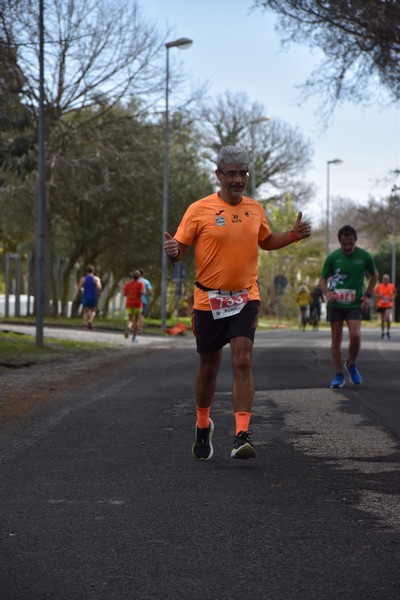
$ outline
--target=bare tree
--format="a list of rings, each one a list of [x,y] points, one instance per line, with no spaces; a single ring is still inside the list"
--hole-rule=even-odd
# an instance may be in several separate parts
[[[310,95],[317,92],[322,94],[326,115],[332,110],[337,101],[348,99],[358,102],[367,102],[376,96],[376,81],[388,92],[390,101],[397,102],[400,98],[400,3],[396,0],[337,0],[333,3],[322,0],[254,0],[253,8],[271,9],[279,15],[278,30],[282,37],[284,45],[293,42],[319,48],[325,53],[325,58],[304,86]]]
[[[312,186],[304,180],[304,173],[311,164],[312,151],[310,145],[302,136],[299,130],[280,120],[274,119],[265,120],[266,112],[261,103],[251,102],[246,92],[234,94],[228,91],[217,97],[215,103],[211,103],[203,108],[201,121],[204,125],[205,144],[211,149],[208,157],[214,164],[216,155],[221,146],[231,144],[240,144],[248,149],[252,163],[250,167],[254,169],[255,189],[268,186],[269,194],[283,199],[285,193],[290,192],[294,202],[309,200],[313,194]]]
[[[128,2],[121,0],[53,0],[44,2],[45,74],[45,104],[48,108],[47,117],[57,120],[60,116],[96,104],[102,99],[107,98],[107,106],[113,105],[129,94],[151,94],[159,88],[160,82],[157,72],[159,52],[163,42],[154,26],[145,22],[136,1]],[[39,67],[38,1],[26,0],[22,2],[11,2],[3,6],[0,33],[2,43],[17,49],[17,64],[26,82],[24,93],[26,98],[36,104],[38,100]]]
[[[146,99],[147,103],[160,93],[162,77],[159,67],[160,51],[163,47],[163,40],[154,27],[143,19],[136,0],[44,0],[44,98],[46,129],[46,165],[45,172],[46,204],[44,222],[46,229],[47,246],[46,250],[47,274],[51,275],[52,208],[57,204],[57,182],[55,178],[57,163],[61,160],[70,139],[74,137],[74,130],[86,126],[95,118],[100,128],[103,115],[118,103],[127,102],[132,97]],[[38,115],[39,93],[39,2],[31,0],[13,0],[0,3],[0,45],[15,57],[11,65],[23,83],[20,93],[21,101]],[[56,300],[56,284],[52,281],[53,299]],[[143,109],[144,103],[136,102],[137,109]],[[53,300],[53,307],[58,305]]]

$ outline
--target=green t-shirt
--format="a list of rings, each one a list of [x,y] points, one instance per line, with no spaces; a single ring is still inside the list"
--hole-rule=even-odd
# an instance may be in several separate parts
[[[336,292],[339,297],[331,306],[341,308],[358,308],[361,304],[361,299],[364,289],[364,280],[367,272],[372,276],[376,271],[375,263],[369,252],[355,246],[354,252],[350,255],[345,255],[341,247],[327,256],[322,271],[322,277],[329,280],[329,289]]]

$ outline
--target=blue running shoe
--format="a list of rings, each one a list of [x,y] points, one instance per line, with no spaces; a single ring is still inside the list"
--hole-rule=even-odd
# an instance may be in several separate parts
[[[332,381],[330,385],[330,388],[334,389],[343,387],[345,384],[345,382],[344,377],[342,373],[337,373]]]
[[[362,383],[362,378],[355,364],[351,365],[348,364],[348,359],[345,363],[345,367],[347,370],[349,374],[351,380],[354,385],[358,385]]]

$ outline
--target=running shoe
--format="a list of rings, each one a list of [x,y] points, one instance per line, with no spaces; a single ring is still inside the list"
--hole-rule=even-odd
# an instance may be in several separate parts
[[[256,457],[256,453],[255,449],[250,440],[249,435],[249,431],[240,431],[236,436],[231,454],[231,458],[240,459],[247,459]]]
[[[348,359],[345,363],[345,367],[347,370],[349,374],[351,380],[354,385],[358,385],[362,383],[362,378],[355,364],[351,365],[348,364]]]
[[[124,332],[124,337],[127,338],[129,337],[129,329],[126,329]]]
[[[388,331],[386,335],[387,335],[387,339],[390,339],[390,332]]]
[[[213,450],[212,439],[214,431],[214,422],[210,418],[208,428],[198,428],[196,423],[195,430],[195,441],[192,447],[192,455],[198,460],[209,460],[213,455]]]
[[[332,381],[331,380],[330,388],[334,389],[343,387],[345,384],[345,382],[344,377],[342,373],[337,373]]]

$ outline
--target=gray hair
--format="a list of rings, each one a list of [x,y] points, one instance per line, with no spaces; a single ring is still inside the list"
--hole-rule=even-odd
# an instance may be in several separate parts
[[[217,168],[222,169],[225,164],[233,163],[236,164],[242,164],[248,167],[249,158],[248,153],[244,148],[237,146],[230,145],[222,147],[218,154],[217,161]]]

